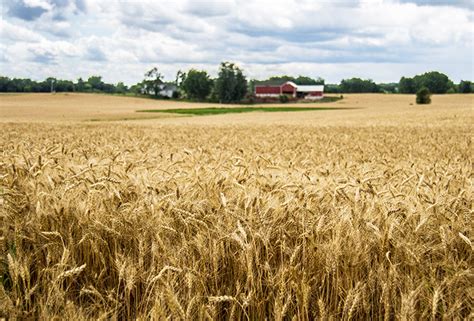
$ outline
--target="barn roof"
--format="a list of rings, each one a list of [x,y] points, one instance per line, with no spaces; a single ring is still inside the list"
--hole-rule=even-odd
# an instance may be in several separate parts
[[[322,85],[298,85],[297,87],[297,91],[300,92],[323,92],[324,90],[324,86]]]
[[[255,83],[255,87],[267,86],[271,86],[280,87],[286,84],[289,84],[296,88],[298,92],[323,92],[324,90],[324,85],[299,85],[291,81],[287,81],[283,82],[278,80],[272,80],[270,81],[256,81]]]
[[[280,87],[286,84],[289,84],[296,88],[298,85],[291,81],[283,81],[283,82],[280,80],[272,80],[268,81],[259,81],[255,82],[255,86],[271,86]]]

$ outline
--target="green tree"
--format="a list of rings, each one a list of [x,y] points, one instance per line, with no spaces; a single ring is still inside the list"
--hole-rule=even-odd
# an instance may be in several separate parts
[[[210,78],[206,71],[199,71],[194,69],[190,69],[187,74],[181,74],[181,79],[183,79],[180,84],[182,89],[186,93],[187,97],[193,99],[204,100],[211,92],[213,82]]]
[[[296,83],[298,85],[324,85],[325,81],[323,78],[319,77],[315,79],[312,78],[307,76],[303,76],[301,75],[295,78],[296,77],[285,75],[281,75],[283,76],[273,76],[268,79],[263,81],[267,83],[282,84],[289,81]]]
[[[116,87],[112,84],[104,83],[103,86],[102,91],[106,93],[115,93],[116,91]]]
[[[147,89],[147,93],[150,93],[152,90],[155,97],[158,97],[160,90],[160,85],[163,84],[163,80],[164,76],[160,73],[157,67],[155,67],[145,73],[146,78],[144,82],[145,82]]]
[[[84,91],[85,83],[82,78],[78,78],[77,82],[76,87],[75,86],[77,92],[82,92]]]
[[[344,93],[373,93],[380,92],[380,90],[378,86],[371,80],[365,80],[358,78],[352,78],[350,79],[345,79],[341,81],[340,87],[340,91]]]
[[[396,93],[399,85],[398,83],[379,83],[381,84],[377,84],[377,85],[380,89],[381,92],[388,93]]]
[[[460,84],[459,85],[459,92],[462,93],[471,93],[472,91],[472,83],[471,81],[467,81],[461,80]]]
[[[57,90],[62,91],[73,91],[73,83],[69,81],[60,80],[50,77],[43,81],[39,82],[32,80],[28,78],[16,78],[0,77],[0,92],[49,92]]]
[[[398,91],[403,94],[414,94],[416,91],[414,82],[413,78],[403,77],[402,77],[399,82]]]
[[[247,87],[247,92],[252,94],[255,93],[255,86],[258,82],[257,80],[253,79],[252,79],[247,82],[248,89]]]
[[[324,90],[327,93],[340,93],[341,91],[340,86],[337,84],[326,84]]]
[[[416,96],[416,103],[419,104],[430,104],[431,102],[431,94],[430,90],[426,87],[422,87],[421,89],[417,91]]]
[[[115,87],[115,92],[122,94],[124,94],[128,91],[128,87],[122,82],[119,82]]]
[[[218,77],[215,82],[215,93],[220,103],[238,102],[244,97],[247,91],[247,81],[241,69],[233,63],[227,62],[222,62],[219,70]]]
[[[423,87],[427,87],[431,93],[442,94],[446,93],[453,85],[452,81],[448,77],[448,76],[442,73],[436,71],[432,71],[419,75],[415,76],[413,79],[416,91],[419,91]]]
[[[284,82],[290,81],[295,82],[296,79],[294,77],[286,75],[281,75],[283,76],[273,76],[269,78],[269,79],[265,81],[268,82],[279,84],[286,83]]]
[[[104,83],[101,76],[92,76],[88,78],[87,83],[90,86],[86,86],[84,87],[88,88],[93,91],[102,91],[104,87]]]
[[[30,79],[20,79],[19,81],[20,83],[20,87],[22,92],[30,92],[34,89],[33,88],[35,82]]]
[[[131,86],[129,90],[132,93],[137,96],[141,94],[142,94],[143,89],[142,84],[143,83],[138,83],[136,84]]]
[[[73,82],[68,80],[64,80],[58,79],[55,84],[55,91],[58,92],[73,92],[74,90],[74,84]]]
[[[37,83],[35,87],[35,91],[40,92],[50,92],[51,90],[51,84],[46,80],[43,81],[38,83]]]
[[[300,74],[294,81],[296,84],[301,85],[323,85],[325,84],[325,80],[323,78],[319,77],[315,79],[305,76],[301,76]]]
[[[6,92],[8,87],[8,85],[10,81],[10,79],[8,77],[0,76],[0,92]]]
[[[56,90],[56,80],[57,82],[56,78],[52,77],[48,77],[45,81],[50,87],[50,92],[55,92]]]
[[[177,74],[176,75],[175,82],[176,86],[181,87],[181,85],[184,80],[186,76],[186,73],[181,71],[182,70],[178,70]]]

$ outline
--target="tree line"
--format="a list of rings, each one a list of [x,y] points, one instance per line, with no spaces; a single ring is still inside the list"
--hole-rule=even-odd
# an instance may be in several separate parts
[[[174,81],[165,82],[164,77],[156,67],[146,72],[142,81],[129,87],[122,82],[112,84],[104,82],[101,76],[92,76],[85,80],[79,78],[76,82],[49,77],[42,81],[35,81],[30,79],[12,78],[0,76],[0,92],[93,92],[115,94],[127,94],[153,96],[160,98],[160,92],[165,84],[173,86],[173,98],[226,103],[246,101],[252,101],[255,85],[263,83],[269,83],[280,84],[287,81],[291,81],[299,85],[325,85],[325,93],[392,93],[413,94],[426,87],[431,93],[439,94],[452,93],[469,93],[474,92],[474,82],[463,80],[458,84],[454,84],[447,75],[436,71],[432,71],[412,77],[402,77],[398,83],[376,83],[372,80],[356,78],[344,79],[338,84],[326,84],[324,79],[301,76],[295,77],[286,75],[280,76],[274,76],[262,81],[253,79],[248,81],[242,69],[232,62],[222,62],[219,67],[218,76],[214,79],[204,70],[191,69],[186,72],[178,71]]]
[[[412,94],[417,92],[424,87],[428,89],[432,93],[438,94],[453,93],[469,93],[474,92],[473,83],[470,81],[466,81],[462,80],[457,86],[448,78],[448,76],[439,72],[433,71],[418,75],[417,75],[412,78],[406,77],[402,77],[400,80],[398,89],[400,93]]]
[[[125,93],[129,91],[129,88],[122,82],[115,84],[109,84],[102,81],[102,76],[92,76],[85,80],[80,78],[75,82],[68,80],[57,79],[52,77],[50,77],[42,81],[35,81],[30,79],[18,78],[11,78],[0,76],[0,92],[91,92],[114,93]]]

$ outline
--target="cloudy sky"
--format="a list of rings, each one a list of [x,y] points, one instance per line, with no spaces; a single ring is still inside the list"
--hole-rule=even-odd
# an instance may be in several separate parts
[[[204,69],[215,75],[220,61],[236,61],[249,77],[260,79],[279,74],[321,76],[331,83],[354,76],[373,79],[378,82],[398,81],[402,75],[410,76],[430,70],[440,70],[457,82],[462,79],[474,79],[474,1],[464,0],[215,0],[2,0],[2,15],[0,26],[0,74],[12,77],[25,77],[41,79],[51,76],[67,79],[86,78],[91,75],[102,75],[105,81],[114,83],[121,81],[131,84],[141,80],[145,71],[156,65],[171,81],[178,70],[186,70],[192,67]]]

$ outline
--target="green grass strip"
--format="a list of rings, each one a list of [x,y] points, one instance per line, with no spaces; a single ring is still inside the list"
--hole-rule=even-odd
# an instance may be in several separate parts
[[[191,115],[207,115],[228,114],[235,113],[258,112],[284,112],[307,111],[316,111],[333,110],[350,109],[348,108],[322,107],[236,107],[234,108],[201,108],[179,109],[166,109],[142,110],[138,110],[138,112],[161,113],[169,113]]]

